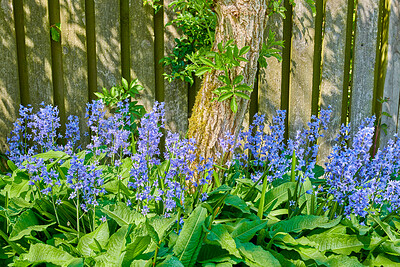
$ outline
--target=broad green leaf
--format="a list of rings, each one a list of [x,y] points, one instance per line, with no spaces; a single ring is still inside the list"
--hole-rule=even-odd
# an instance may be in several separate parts
[[[76,258],[64,251],[58,248],[46,244],[39,243],[31,245],[29,252],[21,255],[17,262],[19,266],[25,266],[33,264],[36,265],[42,263],[47,263],[54,264],[60,266],[83,266],[83,259]],[[29,263],[26,265],[22,264],[24,263]]]
[[[20,197],[28,201],[29,197],[27,196],[31,195],[31,187],[29,184],[29,177],[24,173],[18,170],[13,172],[12,177],[13,180],[11,184],[6,185],[4,189],[6,191],[8,191],[8,196],[9,198]]]
[[[284,202],[288,201],[288,189],[294,192],[294,191],[296,187],[296,183],[292,182],[287,182],[277,187],[273,188],[267,192],[266,191],[265,198],[265,205],[264,210],[268,209],[268,208],[272,207],[272,211],[273,210],[277,207]]]
[[[178,258],[172,255],[168,255],[164,261],[158,264],[157,263],[157,267],[184,267],[184,265],[180,262]]]
[[[332,256],[328,257],[327,263],[328,263],[330,267],[340,267],[344,266],[349,267],[363,267],[364,265],[359,262],[355,257],[350,257],[343,255],[330,255]]]
[[[81,237],[80,238],[77,247],[78,250],[83,256],[88,257],[95,256],[95,252],[92,248],[95,243],[94,239],[96,239],[99,244],[100,244],[102,248],[106,247],[109,237],[109,231],[107,222],[103,223],[94,231]]]
[[[391,267],[395,267],[400,266],[400,260],[398,256],[393,256],[385,254],[381,253],[383,254],[380,254],[373,260],[365,262],[364,264],[368,264],[370,266],[378,266]]]
[[[7,164],[9,167],[13,172],[19,168],[10,160],[7,160]]]
[[[147,218],[146,218],[145,222],[145,226],[147,230],[148,233],[154,242],[158,244],[160,240],[158,233],[156,232],[154,228],[149,222]]]
[[[253,266],[257,266],[261,267],[268,266],[281,266],[280,262],[268,251],[264,250],[261,246],[257,246],[252,243],[246,242],[248,243],[245,243],[237,242],[237,246],[241,253],[245,258],[246,260],[246,264],[247,264],[252,267]]]
[[[225,203],[226,205],[234,207],[240,210],[244,213],[250,213],[250,210],[248,206],[245,201],[238,197],[239,196],[234,195],[230,195],[225,199]]]
[[[327,223],[329,219],[328,218],[323,216],[305,215],[300,215],[292,218],[291,219],[279,222],[272,226],[271,229],[272,230],[276,232],[278,231],[283,232],[292,232],[296,233],[300,232],[304,230],[311,230],[319,227],[323,227]]]
[[[339,254],[348,255],[352,252],[359,252],[363,247],[364,249],[365,244],[359,240],[358,236],[354,235],[331,233],[325,233],[320,234],[308,236],[308,240],[315,242],[319,251],[331,251]]]
[[[202,244],[202,240],[204,235],[203,230],[203,225],[205,221],[207,214],[207,210],[199,205],[192,213],[184,224],[175,246],[173,250],[175,256],[181,261],[184,266],[194,266],[195,263]]]
[[[147,235],[145,236],[135,236],[134,240],[126,246],[126,252],[124,256],[123,262],[122,266],[129,266],[134,259],[138,256],[142,254],[142,252],[146,250],[149,245],[151,241],[151,237]]]
[[[43,153],[38,154],[33,157],[37,158],[41,158],[46,161],[46,160],[53,159],[69,158],[70,156],[64,152],[62,151],[56,151],[50,150],[50,151]]]
[[[232,231],[231,235],[234,239],[239,241],[243,243],[248,242],[251,240],[258,231],[266,227],[267,223],[267,221],[263,220],[256,220],[252,221],[244,220],[236,226],[236,228]]]
[[[149,266],[149,261],[147,260],[134,260],[136,261],[131,261],[133,262],[129,265],[124,265],[122,266],[138,267],[142,267],[151,266],[150,264]]]
[[[239,258],[241,257],[239,251],[237,250],[235,241],[224,226],[220,224],[216,224],[218,225],[213,225],[210,231],[207,236],[207,238],[210,242],[210,243],[215,245],[219,244],[222,248],[227,250],[230,254],[235,256]]]
[[[47,227],[51,226],[51,225],[55,224],[55,222],[45,225],[40,225],[39,222],[36,217],[32,210],[29,209],[22,213],[18,218],[14,226],[9,239],[11,241],[15,241],[20,239],[25,236],[31,235],[32,230],[33,231],[43,231],[47,229]]]
[[[387,241],[382,243],[380,246],[380,250],[386,253],[395,254],[396,254],[400,255],[400,240],[398,240],[395,242]]]
[[[112,219],[116,221],[120,226],[132,224],[136,224],[137,226],[140,222],[144,222],[145,218],[142,214],[133,210],[129,207],[125,205],[121,202],[116,203],[118,204],[112,205],[108,205],[101,209],[104,213]]]
[[[176,222],[177,220],[176,216],[173,216],[169,218],[166,218],[162,216],[154,216],[149,219],[149,224],[153,227],[157,234],[160,240],[163,240],[166,235]]]
[[[306,178],[303,184],[302,189],[301,196],[299,200],[299,206],[302,206],[305,201],[306,203],[305,209],[306,213],[306,214],[310,215],[313,214],[314,211],[311,210],[311,207],[316,207],[316,198],[312,198],[312,196],[310,195],[313,194],[313,187],[311,182],[309,178]],[[307,192],[308,190],[311,190],[311,193],[312,194],[309,194]],[[314,199],[314,204],[312,204],[312,200]]]
[[[118,266],[119,264],[118,263],[122,261],[121,256],[124,249],[125,251],[126,238],[128,231],[128,226],[122,226],[119,230],[112,235],[109,240],[106,247],[107,248],[107,252],[95,258],[96,264],[97,265],[114,266]]]

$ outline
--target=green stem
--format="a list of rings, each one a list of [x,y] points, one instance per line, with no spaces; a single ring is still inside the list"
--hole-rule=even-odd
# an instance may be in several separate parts
[[[80,232],[79,217],[79,192],[77,195],[77,205],[76,209],[77,219],[76,217],[77,223],[77,234],[78,240],[79,242],[80,236]]]
[[[55,211],[56,219],[59,226],[60,224],[60,223],[57,210],[54,202],[54,196],[52,193],[52,198],[51,198],[54,211]]]
[[[261,195],[260,204],[259,202],[258,212],[257,216],[262,220],[263,219],[264,205],[265,199],[265,195],[267,187],[267,175],[264,175],[263,184]]]

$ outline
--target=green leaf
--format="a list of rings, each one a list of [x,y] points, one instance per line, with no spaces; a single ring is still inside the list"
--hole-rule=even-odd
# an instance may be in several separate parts
[[[201,76],[207,72],[211,71],[211,68],[209,67],[202,67],[198,69],[195,73],[196,76]]]
[[[233,92],[228,92],[223,94],[218,98],[218,102],[221,102],[227,99],[228,99],[233,96]]]
[[[192,213],[184,224],[175,246],[173,250],[175,256],[181,261],[184,266],[194,266],[195,263],[202,244],[202,240],[204,235],[203,229],[203,225],[205,221],[207,214],[207,210],[199,205]]]
[[[244,46],[241,50],[240,48],[239,56],[241,56],[247,53],[248,51],[249,53],[250,47],[251,46]]]
[[[344,266],[349,267],[362,267],[366,266],[362,264],[354,257],[350,257],[343,255],[330,255],[332,256],[328,257],[327,263],[330,264],[327,266],[334,267],[340,267]]]
[[[14,171],[18,169],[17,167],[11,160],[7,160],[7,164],[12,171]]]
[[[225,200],[225,204],[229,206],[232,206],[240,210],[244,213],[246,213],[250,214],[250,210],[248,206],[245,201],[238,197],[239,196],[233,195],[229,195]]]
[[[129,90],[129,87],[128,82],[123,76],[121,80],[122,80],[122,85],[125,90]]]
[[[168,255],[163,262],[162,262],[158,264],[157,263],[157,267],[184,267],[184,265],[180,262],[178,258],[172,255]]]
[[[77,247],[78,250],[83,256],[88,257],[95,256],[95,253],[93,249],[92,250],[93,245],[96,245],[94,239],[98,240],[97,241],[101,246],[102,247],[106,247],[109,237],[109,231],[107,222],[103,223],[94,231],[81,237],[79,240]]]
[[[395,267],[400,265],[400,261],[398,255],[394,256],[393,256],[386,254],[382,254],[384,253],[380,254],[373,260],[367,261],[363,264],[368,264],[370,266],[380,266]],[[362,265],[364,266],[366,265]]]
[[[133,223],[137,225],[141,222],[144,222],[145,218],[142,214],[133,210],[129,207],[128,207],[121,202],[116,203],[118,204],[112,205],[108,205],[101,209],[105,214],[114,220],[121,226],[128,225]]]
[[[243,243],[246,242],[250,241],[258,231],[266,227],[267,223],[267,221],[263,220],[253,220],[255,221],[244,220],[236,226],[236,228],[232,231],[231,236],[235,239]]]
[[[275,232],[288,232],[286,233],[293,232],[297,233],[306,230],[311,230],[319,227],[321,228],[328,227],[331,225],[325,226],[329,219],[328,218],[323,216],[305,215],[300,215],[292,218],[288,220],[279,222],[272,226],[271,229]]]
[[[239,83],[243,81],[244,77],[243,75],[239,75],[235,77],[233,81],[233,85],[239,84]]]
[[[146,229],[150,236],[157,245],[160,241],[160,239],[158,233],[157,233],[152,225],[151,226],[146,216],[145,225]]]
[[[200,61],[204,64],[209,66],[215,68],[216,65],[210,60],[203,57],[200,57]]]
[[[252,267],[253,266],[257,266],[261,267],[268,266],[281,266],[280,262],[269,252],[265,250],[260,246],[257,246],[253,244],[248,242],[247,243],[243,243],[237,242],[237,246],[241,253],[245,258],[248,265]]]
[[[247,95],[247,94],[240,92],[235,92],[234,94],[239,97],[243,98],[247,100],[250,100],[250,96]]]
[[[237,103],[235,97],[232,97],[231,100],[230,106],[232,111],[235,113],[236,113],[238,108]]]
[[[96,264],[96,265],[111,266],[118,266],[122,259],[121,258],[122,253],[125,249],[126,239],[128,232],[128,226],[122,226],[118,231],[113,234],[107,244],[107,252],[95,258]]]
[[[151,241],[151,237],[147,235],[143,236],[135,236],[134,240],[126,246],[126,252],[124,256],[123,262],[122,266],[129,266],[130,264],[136,257],[140,255],[146,250],[149,245]]]
[[[264,210],[269,209],[271,206],[273,211],[276,208],[281,204],[288,201],[288,189],[293,192],[295,192],[294,191],[296,187],[296,183],[294,182],[287,182],[280,185],[277,187],[275,187],[265,193],[265,205]]]
[[[359,240],[358,236],[354,235],[343,234],[333,233],[323,233],[321,234],[313,235],[308,237],[309,240],[316,243],[318,250],[323,252],[326,251],[331,251],[339,254],[348,255],[353,252],[359,252],[363,247],[364,249],[365,244]]]
[[[153,227],[156,232],[158,236],[161,241],[166,237],[168,232],[175,224],[177,220],[177,218],[175,217],[166,218],[162,216],[154,216],[149,219],[149,224]]]
[[[39,222],[36,217],[32,210],[29,209],[22,213],[18,218],[14,226],[9,239],[11,241],[15,241],[21,239],[22,237],[31,235],[32,230],[33,231],[38,231],[38,232],[46,230],[51,225],[55,224],[55,222],[45,225],[39,225]]]
[[[69,158],[70,156],[64,152],[62,151],[56,151],[50,150],[50,151],[43,153],[38,154],[33,157],[38,158],[40,158],[46,161],[46,160],[53,159],[60,159]]]
[[[31,245],[29,252],[26,254],[22,254],[17,261],[18,265],[21,263],[29,263],[28,265],[32,264],[36,265],[42,263],[49,263],[54,264],[60,266],[83,266],[83,259],[76,258],[64,251],[58,248],[46,244],[39,243]],[[25,264],[21,266],[26,266]]]
[[[226,249],[230,254],[235,256],[239,258],[241,258],[239,251],[237,250],[235,241],[224,226],[220,224],[216,224],[218,225],[213,225],[210,231],[207,236],[207,240],[208,240],[210,244],[219,245],[224,249]]]
[[[253,91],[253,89],[249,86],[246,84],[241,84],[237,86],[236,85],[235,90],[246,91]]]

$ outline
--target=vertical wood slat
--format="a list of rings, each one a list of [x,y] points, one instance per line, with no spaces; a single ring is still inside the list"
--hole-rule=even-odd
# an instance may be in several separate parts
[[[304,127],[310,119],[311,113],[313,76],[314,46],[314,33],[315,21],[310,6],[306,3],[304,1],[298,0],[293,10],[293,37],[291,55],[290,86],[289,123],[289,134],[293,139],[296,135],[296,132]]]
[[[387,63],[384,90],[384,98],[388,98],[390,100],[383,104],[382,111],[388,113],[393,117],[382,116],[382,123],[388,124],[387,135],[381,132],[381,145],[386,144],[389,139],[392,138],[395,133],[399,133],[399,126],[400,120],[399,116],[400,82],[400,6],[400,1],[392,0],[390,6],[388,36],[387,51]]]
[[[85,19],[85,0],[79,0],[73,1],[67,0],[61,0],[60,7],[62,31],[62,48],[63,68],[65,93],[66,114],[79,116],[81,135],[88,130],[85,121],[85,107],[88,100],[89,93],[88,90],[87,59]]]
[[[98,90],[104,87],[110,89],[111,87],[121,83],[121,53],[120,44],[121,40],[120,33],[120,0],[95,0],[95,19],[96,45],[97,67],[97,82]]]
[[[372,110],[374,91],[374,74],[376,62],[376,55],[378,28],[379,6],[379,0],[358,0],[356,20],[356,26],[353,63],[353,78],[350,113],[350,120],[353,134],[357,130],[363,119],[372,115]]]
[[[272,122],[272,117],[276,114],[276,110],[281,109],[281,93],[282,71],[282,62],[279,62],[276,58],[272,57],[266,59],[268,66],[265,68],[260,68],[258,77],[259,81],[259,105],[258,109],[261,114],[265,114],[267,121]],[[264,35],[265,42],[266,42],[269,34],[270,30],[275,33],[275,40],[283,40],[283,19],[281,15],[277,13],[270,15],[267,21],[267,26]],[[289,44],[284,43],[284,47]]]
[[[130,64],[130,56],[131,52],[130,47],[130,0],[120,0],[120,25],[121,47],[121,73],[124,78],[130,83],[131,78],[130,69],[131,68]]]
[[[327,157],[332,150],[333,141],[338,133],[342,122],[342,105],[343,95],[348,93],[343,91],[344,85],[348,83],[345,81],[344,72],[345,64],[349,64],[346,60],[346,39],[352,37],[347,35],[345,30],[347,21],[348,9],[347,0],[327,0],[326,4],[325,21],[325,33],[323,43],[323,62],[321,86],[320,92],[321,94],[320,100],[321,104],[321,108],[326,109],[330,106],[332,111],[331,117],[328,129],[321,140],[320,145],[319,161],[326,161]],[[346,26],[351,28],[351,25]]]
[[[38,0],[30,1],[24,0],[25,29],[26,57],[28,74],[29,92],[31,104],[36,108],[42,101],[46,104],[53,104],[52,67],[51,49],[50,40],[50,29],[48,9],[48,0]]]
[[[0,7],[0,53],[1,57],[0,64],[0,141],[0,153],[4,153],[7,148],[6,145],[9,134],[13,127],[13,123],[18,116],[18,110],[20,102],[20,97],[18,77],[17,46],[16,36],[13,12],[15,12],[13,5],[12,0],[6,0]]]
[[[63,73],[62,51],[61,42],[62,36],[61,39],[57,41],[50,38],[51,46],[52,73],[53,89],[53,95],[54,105],[58,107],[61,127],[60,128],[62,132],[65,131],[66,116],[65,109],[65,101]],[[61,23],[60,12],[60,0],[48,0],[49,20],[50,26],[56,25]]]
[[[130,45],[131,67],[130,71],[132,79],[138,79],[139,83],[146,89],[140,93],[139,103],[143,105],[146,109],[146,111],[150,111],[154,103],[155,97],[155,67],[154,60],[155,62],[154,47],[154,24],[153,9],[150,5],[143,6],[143,0],[130,0]]]
[[[188,125],[188,100],[187,91],[188,84],[179,79],[175,79],[173,82],[169,83],[165,79],[164,84],[164,91],[166,114],[166,128],[174,132],[179,132],[184,135],[186,133]],[[172,53],[175,43],[174,39],[179,38],[179,34],[176,28],[172,24],[164,29],[164,55],[168,55]],[[164,25],[173,20],[176,15],[172,8],[167,6],[173,1],[169,0],[164,0]],[[168,67],[165,71],[171,71]]]
[[[87,64],[88,86],[88,100],[90,101],[97,98],[94,94],[97,90],[97,74],[96,51],[96,46],[95,23],[95,13],[94,0],[85,0],[85,18],[86,36],[87,44],[86,42],[87,56]]]

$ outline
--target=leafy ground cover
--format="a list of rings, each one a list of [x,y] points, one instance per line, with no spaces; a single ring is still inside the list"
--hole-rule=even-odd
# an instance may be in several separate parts
[[[100,100],[88,104],[86,116],[90,142],[84,147],[77,146],[81,138],[77,117],[70,117],[65,127],[66,131],[61,134],[57,108],[43,105],[36,113],[31,107],[22,107],[9,141],[7,168],[0,176],[0,257],[1,265],[18,266],[44,265],[53,266],[339,266],[400,266],[400,220],[398,212],[400,205],[400,141],[397,136],[371,158],[370,152],[374,133],[374,118],[367,118],[356,133],[349,133],[349,127],[343,126],[326,166],[317,165],[318,141],[329,124],[330,110],[323,110],[294,139],[284,140],[285,111],[278,111],[272,122],[265,124],[263,115],[257,115],[249,129],[241,132],[236,140],[228,133],[220,142],[218,157],[205,159],[197,153],[195,140],[189,140],[167,131],[164,142],[160,141],[165,131],[163,103],[155,103],[153,110],[142,117],[141,112],[131,117],[131,110],[138,110],[127,101],[119,102],[113,115],[107,117],[104,103]]]

